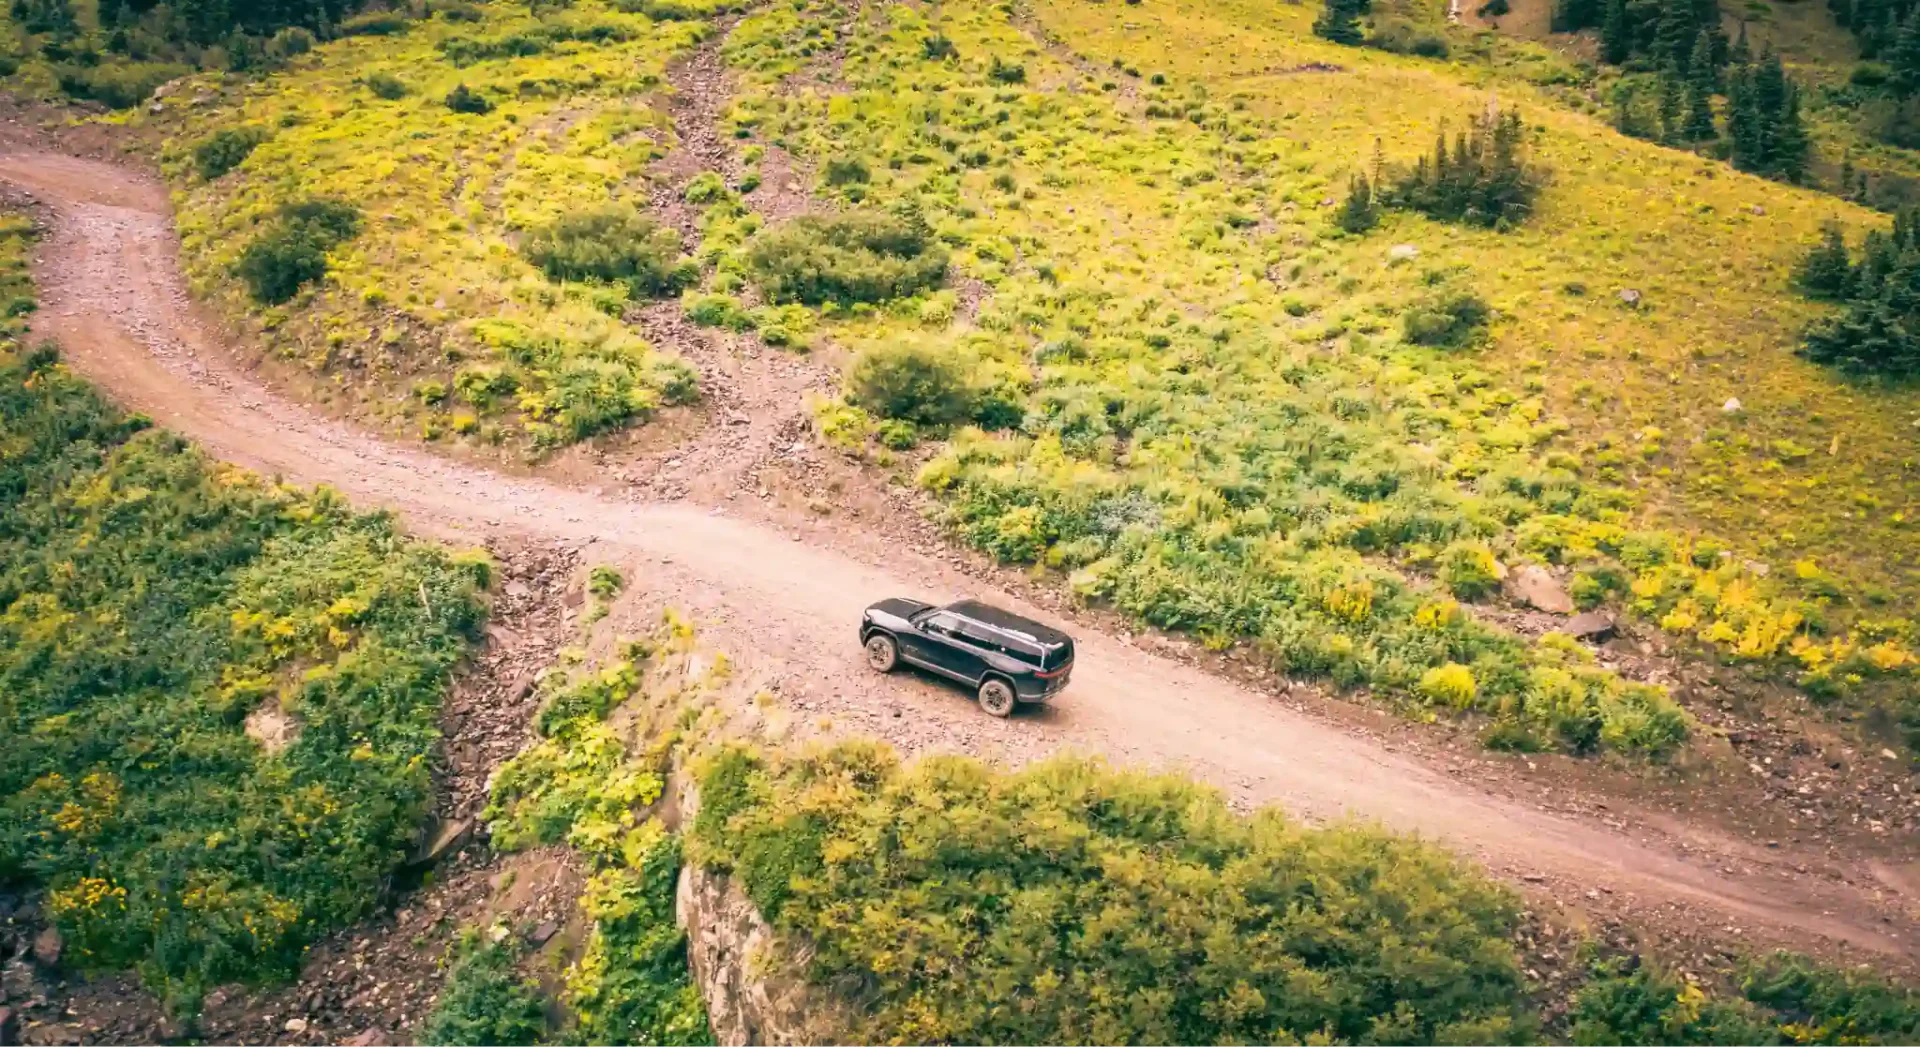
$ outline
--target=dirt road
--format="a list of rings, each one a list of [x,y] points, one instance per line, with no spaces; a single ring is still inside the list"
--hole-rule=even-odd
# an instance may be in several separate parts
[[[951,691],[906,678],[873,676],[863,668],[852,630],[861,607],[882,594],[976,595],[1018,606],[937,561],[905,552],[873,563],[799,539],[797,535],[685,503],[645,503],[535,479],[513,477],[380,441],[276,396],[236,365],[194,313],[178,271],[166,193],[158,184],[118,167],[64,156],[19,152],[0,156],[0,178],[36,196],[54,220],[36,261],[42,305],[35,332],[58,339],[69,363],[123,402],[228,460],[304,483],[330,483],[360,503],[397,509],[418,530],[456,538],[534,536],[588,546],[589,559],[630,564],[636,585],[703,618],[721,647],[781,670],[780,699],[802,715],[834,716],[845,729],[880,734],[915,752],[958,747],[1019,761],[1061,749],[1100,753],[1125,763],[1187,770],[1250,802],[1274,802],[1314,819],[1355,815],[1442,839],[1506,875],[1571,899],[1605,894],[1610,907],[1647,918],[1681,913],[1750,941],[1807,941],[1809,935],[1913,961],[1920,936],[1914,901],[1875,884],[1867,869],[1822,870],[1824,856],[1772,850],[1690,827],[1683,849],[1650,833],[1627,833],[1590,820],[1551,815],[1482,790],[1379,744],[1301,715],[1268,697],[1104,635],[1083,635],[1074,685],[1057,707],[1005,722],[989,720]]]

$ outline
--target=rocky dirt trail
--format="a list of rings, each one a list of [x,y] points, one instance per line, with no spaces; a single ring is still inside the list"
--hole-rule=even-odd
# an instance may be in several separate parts
[[[857,544],[803,541],[803,526],[752,520],[727,508],[656,502],[508,475],[380,441],[274,395],[232,362],[185,295],[163,187],[122,167],[48,153],[0,154],[0,178],[35,196],[52,222],[35,262],[43,299],[35,334],[57,338],[69,363],[112,395],[228,460],[301,483],[329,483],[361,503],[396,509],[414,529],[458,541],[539,542],[567,548],[587,562],[621,563],[648,597],[692,611],[714,646],[780,669],[771,686],[792,711],[835,720],[837,729],[886,737],[911,752],[961,750],[1019,762],[1059,751],[1091,751],[1123,763],[1194,773],[1246,803],[1278,803],[1309,819],[1360,817],[1442,839],[1503,875],[1563,900],[1586,897],[1605,912],[1751,943],[1826,944],[1877,953],[1894,965],[1911,965],[1920,933],[1914,900],[1864,866],[1833,871],[1822,854],[1758,846],[1693,825],[1673,835],[1617,829],[1600,818],[1557,815],[1494,794],[1370,738],[1338,729],[1253,690],[1107,635],[1083,632],[1074,686],[1055,707],[1007,721],[989,721],[954,691],[907,677],[877,677],[865,669],[851,631],[862,606],[883,594],[974,595],[1032,611],[1025,602],[970,578],[946,558],[895,547],[861,555]]]

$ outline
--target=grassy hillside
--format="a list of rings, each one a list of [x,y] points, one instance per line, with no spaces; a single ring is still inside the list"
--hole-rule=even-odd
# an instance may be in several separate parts
[[[1568,60],[1524,43],[1481,41],[1443,62],[1326,45],[1309,35],[1310,7],[1267,2],[1096,4],[846,8],[821,0],[752,9],[720,45],[739,82],[722,130],[738,144],[740,191],[757,182],[766,149],[785,149],[815,176],[820,205],[859,214],[771,229],[724,182],[698,180],[689,201],[705,210],[695,320],[762,329],[775,344],[812,329],[857,355],[847,402],[822,415],[828,438],[849,447],[937,442],[918,480],[947,503],[956,533],[1005,560],[1057,567],[1081,594],[1221,645],[1251,641],[1284,670],[1495,716],[1499,744],[1665,752],[1687,732],[1665,696],[1584,667],[1577,649],[1516,639],[1452,602],[1483,599],[1499,571],[1535,560],[1567,566],[1581,603],[1628,608],[1682,638],[1834,696],[1854,694],[1914,727],[1911,600],[1919,591],[1913,390],[1848,381],[1791,355],[1800,327],[1821,309],[1786,290],[1791,265],[1825,220],[1880,221],[1832,197],[1741,176],[1721,164],[1626,138],[1565,105]],[[488,6],[471,22],[437,14],[394,35],[339,41],[260,83],[176,91],[162,114],[196,286],[394,425],[552,445],[645,415],[660,365],[618,322],[627,286],[543,280],[515,247],[561,209],[643,197],[644,167],[670,137],[644,91],[711,26],[584,4],[560,13]],[[1365,236],[1339,232],[1329,205],[1373,158],[1405,164],[1488,105],[1490,87],[1526,117],[1532,155],[1555,172],[1532,218],[1511,231],[1475,230],[1396,212]],[[367,217],[316,290],[266,311],[248,306],[227,267],[283,204],[317,196],[352,201]],[[190,169],[196,142],[243,128],[261,140],[229,173],[210,181]],[[1414,329],[1480,301],[1492,307],[1487,328],[1464,324],[1453,348],[1420,345]],[[452,113],[442,96],[463,81],[499,104],[486,115]],[[989,292],[974,313],[965,286]]]
[[[427,757],[438,736],[438,707],[452,668],[482,618],[486,565],[398,535],[386,517],[357,514],[328,492],[290,489],[209,460],[182,441],[104,403],[46,350],[25,351],[16,325],[0,347],[0,718],[7,738],[0,764],[0,887],[43,894],[46,913],[65,934],[67,962],[84,969],[137,968],[155,991],[188,1010],[208,986],[289,977],[314,939],[369,913],[431,806]],[[10,218],[0,233],[11,313],[17,309],[23,225]]]
[[[399,434],[547,447],[643,421],[657,408],[697,397],[692,371],[620,324],[625,288],[552,283],[515,251],[527,231],[567,214],[645,194],[640,169],[662,151],[661,119],[643,103],[660,85],[663,66],[704,32],[700,22],[654,19],[587,2],[538,20],[524,6],[454,4],[391,35],[364,35],[329,44],[260,83],[211,75],[167,99],[153,121],[168,132],[163,162],[175,181],[184,259],[194,286],[272,352],[312,371],[318,389]],[[285,205],[315,198],[344,202],[367,216],[361,232],[328,251],[328,277],[288,303],[263,308],[235,277],[234,266]],[[238,162],[211,179],[198,151],[220,132],[242,135]],[[455,112],[447,98],[462,85],[490,110]]]

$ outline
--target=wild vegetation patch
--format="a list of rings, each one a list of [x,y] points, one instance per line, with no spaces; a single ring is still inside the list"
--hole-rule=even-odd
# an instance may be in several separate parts
[[[69,962],[86,969],[132,969],[175,1006],[191,1011],[204,988],[226,982],[260,983],[292,975],[313,939],[371,913],[431,804],[428,757],[438,738],[438,707],[452,668],[482,619],[487,563],[400,536],[386,516],[356,514],[335,494],[287,487],[209,460],[181,441],[105,404],[46,351],[8,348],[0,376],[0,700],[9,739],[0,760],[0,883],[45,892],[46,908],[67,938]],[[264,706],[297,723],[297,736],[275,753],[249,737],[243,721]]]
[[[689,48],[703,30],[698,22],[658,22],[589,0],[569,8],[510,5],[439,6],[391,34],[369,33],[331,42],[250,87],[207,76],[138,117],[169,135],[162,164],[184,191],[178,215],[184,260],[194,287],[289,363],[343,379],[335,386],[351,406],[393,432],[536,452],[646,420],[656,409],[694,399],[693,375],[617,322],[621,304],[629,294],[658,293],[684,279],[677,254],[637,223],[632,204],[644,197],[643,168],[664,149],[666,135],[656,117],[630,100],[659,86],[666,61]],[[339,199],[372,218],[364,234],[319,250],[300,240],[264,240],[253,262],[274,309],[260,310],[231,273],[281,201],[306,197]],[[213,134],[271,128],[242,164],[214,182],[188,178],[195,147]],[[451,393],[437,400],[383,396],[434,383]],[[216,100],[197,106],[182,102],[204,91]]]

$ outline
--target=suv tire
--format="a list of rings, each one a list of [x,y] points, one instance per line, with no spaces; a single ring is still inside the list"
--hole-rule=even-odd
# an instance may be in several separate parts
[[[865,647],[868,666],[879,673],[892,673],[899,663],[898,644],[893,638],[883,633],[875,633],[867,640]]]
[[[979,704],[988,714],[1001,718],[1007,717],[1014,709],[1016,702],[1015,692],[1010,684],[1000,678],[989,678],[981,684],[978,693]]]

